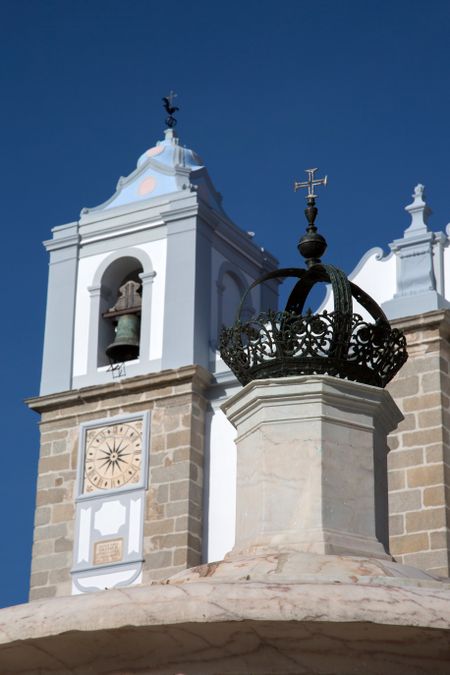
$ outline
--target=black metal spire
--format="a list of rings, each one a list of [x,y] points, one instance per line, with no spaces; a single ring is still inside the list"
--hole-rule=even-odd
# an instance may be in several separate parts
[[[323,256],[327,247],[327,243],[324,237],[318,233],[315,221],[318,211],[315,202],[317,196],[314,192],[314,187],[321,185],[327,186],[327,176],[321,179],[315,179],[316,168],[305,170],[308,175],[308,180],[303,182],[294,182],[294,191],[303,188],[308,188],[307,198],[307,206],[304,212],[308,223],[305,235],[299,239],[298,248],[300,253],[305,259],[308,268],[321,262],[320,258]]]

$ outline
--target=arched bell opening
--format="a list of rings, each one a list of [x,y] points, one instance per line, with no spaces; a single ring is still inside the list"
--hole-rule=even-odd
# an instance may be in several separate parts
[[[100,299],[98,353],[98,367],[108,365],[112,362],[123,362],[139,358],[139,348],[141,340],[140,329],[141,305],[142,286],[140,275],[143,271],[142,264],[136,258],[127,256],[116,260],[110,264],[103,274],[101,284]]]
[[[219,326],[220,330],[234,321],[236,317],[236,309],[239,305],[242,297],[246,289],[246,284],[239,274],[229,270],[224,273],[221,280],[222,292],[221,312],[220,321],[221,325]],[[248,295],[245,302],[241,310],[241,315],[244,321],[250,319],[254,311],[251,301],[251,299]]]
[[[236,309],[239,305],[248,285],[248,283],[240,271],[227,261],[224,261],[220,267],[216,283],[217,287],[217,314],[214,318],[215,324],[212,325],[213,335],[213,340],[217,346],[218,337],[225,326],[231,325],[236,319]],[[248,295],[241,313],[247,321],[255,312],[252,302],[252,298]]]

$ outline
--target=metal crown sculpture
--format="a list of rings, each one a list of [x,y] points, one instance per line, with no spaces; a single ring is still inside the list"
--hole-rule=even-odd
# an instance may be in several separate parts
[[[237,319],[233,326],[223,328],[220,338],[220,354],[242,385],[256,379],[282,377],[305,374],[325,374],[372,385],[383,387],[391,380],[408,358],[405,338],[402,332],[391,327],[383,311],[371,297],[350,281],[342,271],[331,265],[320,263],[327,246],[326,240],[317,231],[315,220],[318,212],[315,202],[314,186],[326,184],[326,179],[314,179],[316,169],[307,169],[308,181],[294,184],[294,189],[308,187],[306,214],[308,224],[306,233],[298,242],[298,250],[306,260],[307,269],[283,268],[263,275],[248,288],[241,301],[237,314]],[[248,295],[254,287],[271,279],[289,277],[298,279],[287,301],[284,311],[266,311],[247,321],[241,321],[241,313]],[[306,300],[313,286],[319,282],[330,282],[334,298],[334,311],[314,314],[309,310],[303,314]],[[365,321],[359,314],[353,313],[353,297],[373,318],[374,322]]]

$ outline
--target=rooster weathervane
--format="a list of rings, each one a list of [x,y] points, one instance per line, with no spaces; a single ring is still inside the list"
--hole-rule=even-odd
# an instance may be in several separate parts
[[[166,123],[169,128],[173,128],[177,123],[177,121],[173,115],[179,110],[179,107],[173,105],[173,99],[177,97],[177,94],[171,90],[168,96],[162,97],[163,105],[168,115],[166,119]]]

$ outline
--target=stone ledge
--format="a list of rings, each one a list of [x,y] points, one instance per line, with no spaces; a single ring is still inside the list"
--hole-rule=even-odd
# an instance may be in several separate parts
[[[450,335],[450,310],[440,309],[416,315],[392,319],[390,321],[391,326],[409,332],[417,330],[425,330],[440,329],[443,333],[446,336]]]
[[[127,378],[117,382],[112,382],[107,384],[95,385],[74,390],[69,390],[64,392],[26,399],[25,403],[33,410],[40,413],[84,403],[100,400],[106,397],[115,397],[148,391],[150,389],[155,389],[155,398],[158,398],[157,392],[158,388],[166,387],[171,384],[175,386],[189,382],[193,382],[193,391],[197,392],[197,386],[201,393],[209,386],[213,379],[212,375],[202,367],[195,365]],[[166,392],[164,398],[169,397]]]
[[[39,600],[0,611],[0,662],[3,673],[83,673],[150,673],[166,675],[182,672],[188,675],[237,673],[329,673],[328,665],[333,664],[333,673],[360,672],[349,667],[349,657],[368,674],[383,675],[387,665],[395,666],[395,673],[446,673],[450,616],[450,585],[431,578],[428,587],[424,572],[414,579],[387,578],[369,576],[381,567],[370,568],[374,561],[347,559],[346,574],[359,568],[364,576],[350,576],[348,581],[331,580],[342,567],[340,558],[328,556],[332,575],[288,582],[279,559],[266,559],[261,564],[280,571],[257,581],[249,580],[243,561],[236,561],[233,574],[240,574],[240,579],[222,578],[217,573],[220,562],[190,571],[196,580],[182,582],[181,578],[148,586],[107,591],[88,595]]]

